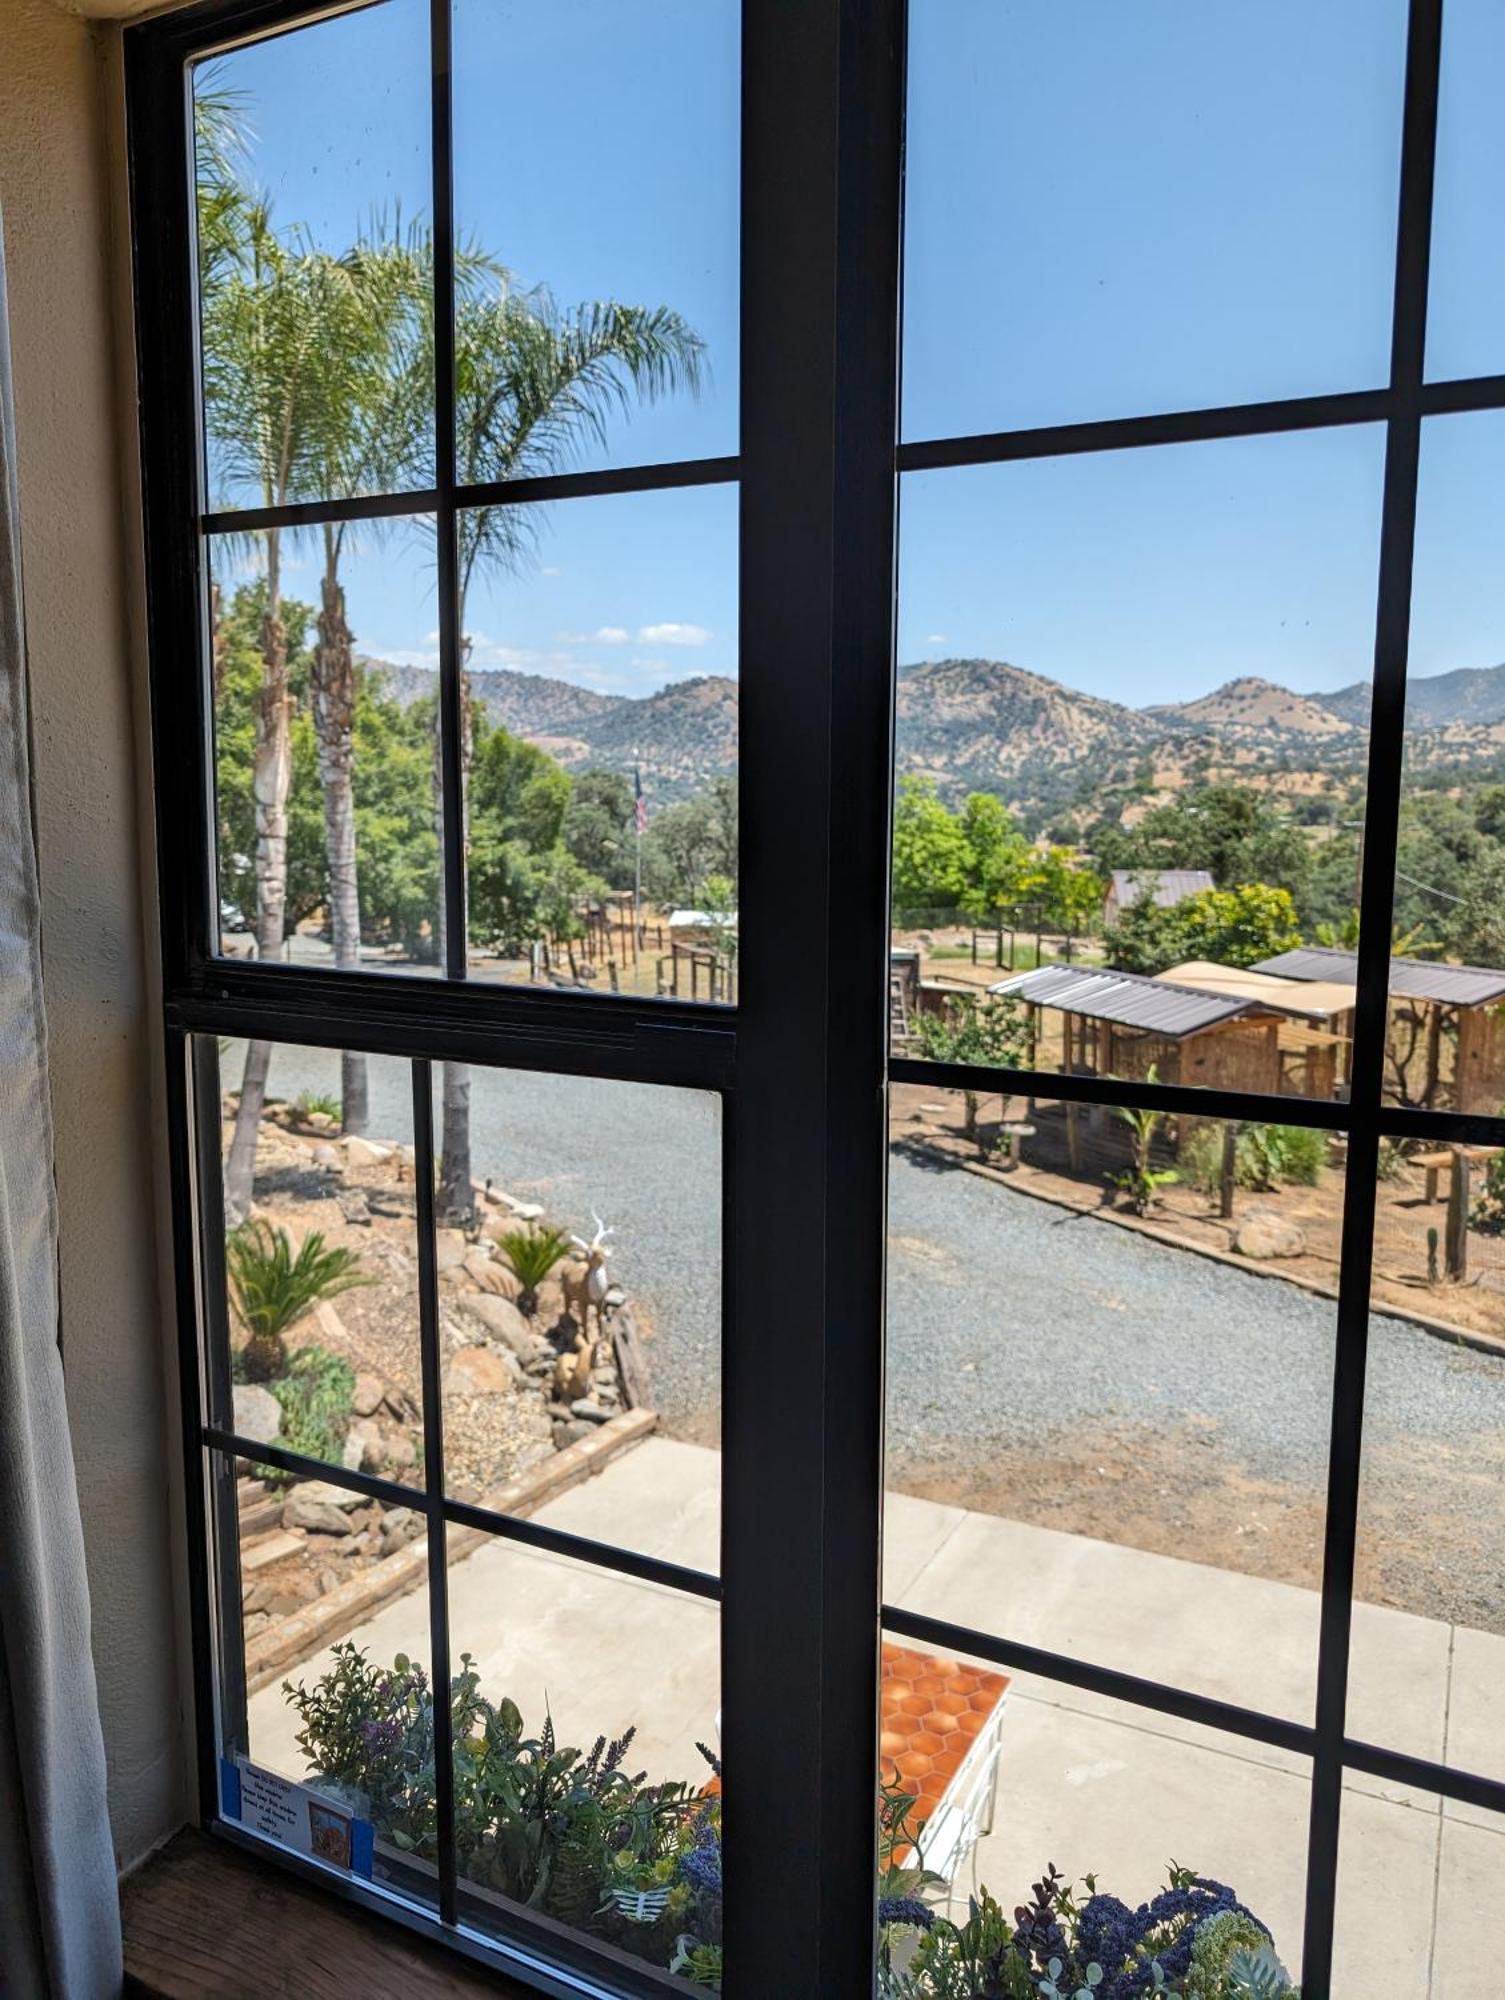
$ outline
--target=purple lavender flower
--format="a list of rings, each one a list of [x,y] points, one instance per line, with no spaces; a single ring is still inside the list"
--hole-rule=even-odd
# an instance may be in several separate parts
[[[904,1924],[926,1929],[931,1928],[934,1922],[934,1911],[920,1899],[913,1897],[889,1897],[880,1899],[878,1905],[878,1921],[880,1925],[895,1924]]]

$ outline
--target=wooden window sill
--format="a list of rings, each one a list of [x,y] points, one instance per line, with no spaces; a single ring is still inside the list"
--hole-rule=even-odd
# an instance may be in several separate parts
[[[486,1972],[370,1912],[334,1900],[270,1863],[193,1828],[185,1828],[124,1884],[122,1896],[127,1994],[173,2000],[243,2000],[247,1993],[298,1995],[303,2000],[470,2000],[470,1996],[527,2000],[530,1990],[499,1974]]]

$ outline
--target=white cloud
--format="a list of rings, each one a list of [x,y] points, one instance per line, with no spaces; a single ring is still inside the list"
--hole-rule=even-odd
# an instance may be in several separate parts
[[[927,634],[926,644],[934,646],[943,645],[947,643],[947,639],[946,635],[938,633]]]
[[[594,635],[595,640],[602,643],[615,644],[628,643],[630,635],[626,629],[618,626],[604,626],[599,628]]]
[[[637,636],[640,643],[652,645],[687,646],[702,646],[713,637],[709,629],[693,623],[666,622],[639,628]]]
[[[560,566],[554,565],[544,565],[540,567],[539,574],[546,577],[553,577],[559,575],[561,572]]]

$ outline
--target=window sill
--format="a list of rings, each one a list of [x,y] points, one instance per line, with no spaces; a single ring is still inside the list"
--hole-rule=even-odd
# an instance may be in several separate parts
[[[122,1896],[127,1994],[170,2000],[242,2000],[246,1992],[298,1993],[301,2000],[347,2000],[351,1994],[402,1995],[404,2000],[470,2000],[470,1995],[522,1999],[530,1991],[503,1976],[474,1968],[367,1911],[336,1902],[273,1865],[193,1828],[185,1828],[124,1885]]]

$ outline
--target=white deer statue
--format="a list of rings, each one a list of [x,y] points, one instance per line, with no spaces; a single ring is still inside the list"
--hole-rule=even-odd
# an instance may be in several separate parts
[[[605,1335],[604,1308],[610,1283],[606,1269],[609,1252],[606,1240],[613,1232],[593,1210],[596,1233],[589,1243],[572,1233],[571,1240],[584,1257],[584,1263],[572,1262],[561,1274],[566,1310],[575,1321],[583,1337],[590,1338],[590,1317],[593,1309],[598,1337]]]

